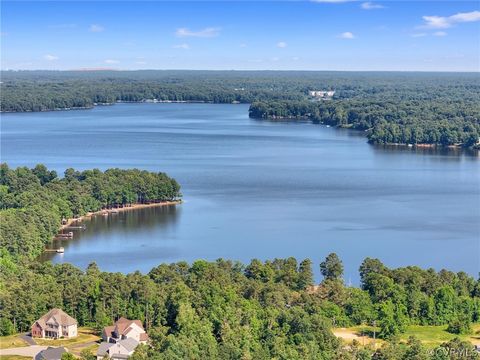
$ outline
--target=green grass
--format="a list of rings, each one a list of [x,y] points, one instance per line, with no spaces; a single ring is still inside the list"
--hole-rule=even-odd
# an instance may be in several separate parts
[[[94,329],[87,327],[79,327],[78,330],[78,336],[74,338],[70,339],[42,339],[34,338],[38,345],[53,346],[55,347],[62,346],[69,348],[73,346],[94,341],[98,341],[100,338],[96,333]]]
[[[28,357],[16,355],[0,355],[0,360],[27,360],[25,359],[31,360],[31,357]]]
[[[458,335],[452,334],[446,331],[447,327],[446,325],[442,326],[423,326],[413,325],[408,327],[406,333],[402,334],[401,338],[406,340],[410,336],[415,336],[420,340],[426,345],[434,346],[450,340],[456,337],[458,337],[463,340],[472,342],[473,344],[480,345],[480,333],[476,333],[480,330],[480,324],[474,324],[472,327],[473,331],[472,334],[466,335]]]
[[[472,334],[466,335],[457,335],[446,332],[447,325],[441,326],[428,326],[412,325],[408,327],[406,332],[400,335],[400,340],[407,341],[410,336],[414,336],[420,340],[425,345],[429,347],[437,346],[454,338],[457,337],[476,345],[480,345],[480,323],[472,324]],[[370,340],[373,336],[373,327],[369,326],[356,326],[345,329],[347,332],[358,335],[367,335]],[[376,330],[378,335],[379,328],[377,328]]]

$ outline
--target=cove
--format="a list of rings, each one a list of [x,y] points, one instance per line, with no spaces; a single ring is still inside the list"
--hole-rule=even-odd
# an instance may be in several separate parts
[[[86,221],[87,230],[76,235],[74,240],[62,241],[65,254],[45,254],[42,259],[70,263],[83,267],[95,260],[103,270],[126,272],[137,270],[145,272],[162,262],[193,261],[200,258],[211,260],[221,257],[248,263],[252,258],[267,259],[281,257],[312,258],[318,278],[318,264],[330,252],[337,252],[344,262],[346,282],[358,283],[358,266],[365,257],[377,257],[390,267],[412,265],[467,272],[476,277],[479,270],[480,247],[479,158],[475,153],[443,150],[377,147],[369,145],[361,133],[306,123],[257,121],[248,118],[248,105],[178,104],[118,104],[114,106],[67,112],[1,114],[1,160],[13,167],[43,163],[61,174],[68,167],[79,169],[121,167],[163,171],[176,178],[182,186],[185,201],[181,205],[137,210]]]

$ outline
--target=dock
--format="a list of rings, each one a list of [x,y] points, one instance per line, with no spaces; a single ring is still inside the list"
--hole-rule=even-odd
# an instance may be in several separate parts
[[[65,227],[64,229],[80,230],[84,230],[86,229],[86,225],[84,224],[82,225],[75,225],[75,226],[73,225]]]

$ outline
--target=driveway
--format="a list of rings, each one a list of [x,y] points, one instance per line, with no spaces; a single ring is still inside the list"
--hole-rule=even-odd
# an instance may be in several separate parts
[[[26,342],[30,345],[37,345],[37,344],[33,338],[29,335],[27,334],[29,333],[25,333],[20,336],[20,338]]]
[[[48,347],[46,346],[34,345],[31,346],[21,347],[4,349],[0,350],[0,356],[7,355],[14,355],[25,356],[34,358],[39,352],[44,350]]]

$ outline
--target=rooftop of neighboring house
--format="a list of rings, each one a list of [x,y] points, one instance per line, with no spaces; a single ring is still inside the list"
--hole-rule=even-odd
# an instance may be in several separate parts
[[[144,333],[144,329],[141,320],[131,320],[121,317],[114,325],[108,326],[104,328],[104,332],[106,336],[111,337],[119,337],[124,336],[128,337],[128,335],[133,329],[133,324],[137,325]],[[145,333],[140,335],[140,341],[146,341],[149,337]]]
[[[37,320],[41,327],[45,327],[47,322],[51,319],[59,325],[61,326],[65,326],[76,325],[77,323],[76,319],[75,319],[66,313],[62,310],[57,308],[54,308]]]
[[[109,353],[109,350],[113,347],[120,346],[127,350],[128,353],[132,353],[139,344],[139,342],[134,339],[130,338],[129,338],[118,341],[115,345],[114,343],[102,342],[99,347],[97,351],[97,356],[102,356],[102,357]],[[119,356],[119,354],[115,354],[115,358]]]
[[[135,350],[135,349],[139,344],[139,342],[132,338],[129,338],[121,340],[120,341],[116,343],[124,347],[127,351],[131,352]]]
[[[44,350],[37,354],[38,355],[34,358],[37,360],[60,360],[62,356],[63,353],[67,352],[65,348],[63,347],[57,347],[59,348],[52,347],[48,347],[48,348]]]
[[[108,351],[109,348],[115,345],[116,344],[106,342],[102,342],[99,347],[97,351],[97,356],[102,356],[102,357],[106,355]]]

